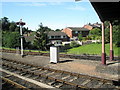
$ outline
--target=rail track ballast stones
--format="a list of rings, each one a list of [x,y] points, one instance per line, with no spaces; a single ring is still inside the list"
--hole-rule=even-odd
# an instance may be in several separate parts
[[[73,73],[64,71],[58,70],[42,67],[32,65],[15,61],[6,59],[2,59],[3,63],[2,64],[2,68],[0,70],[3,74],[2,73],[2,77],[4,77],[8,79],[12,80],[17,83],[27,88],[27,89],[34,88],[43,88],[45,87],[59,89],[68,88],[72,88],[76,89],[81,88],[88,89],[99,88],[103,88],[118,89],[120,87],[119,82],[118,82],[111,80],[100,78],[90,76],[86,75],[82,75],[77,73]]]

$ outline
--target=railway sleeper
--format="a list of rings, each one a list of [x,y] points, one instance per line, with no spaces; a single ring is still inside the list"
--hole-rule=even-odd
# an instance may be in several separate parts
[[[7,83],[11,84],[11,86],[17,88],[21,88],[22,90],[22,88],[26,90],[30,90],[26,87],[21,85],[20,84],[13,81],[7,78],[2,77],[3,80]],[[5,86],[4,85],[4,87],[5,87]]]
[[[26,81],[26,80],[23,80],[19,78],[15,78],[15,76],[12,76],[12,78],[8,78],[12,80],[14,78],[14,81],[26,87],[31,89],[31,88],[33,89],[34,87],[35,89],[38,88],[39,89],[40,87],[37,85],[36,84],[32,84],[30,85],[30,82]],[[39,78],[39,80],[43,80],[42,82],[44,82],[47,79],[42,77],[38,77]],[[33,79],[33,77],[31,77]],[[44,80],[43,80],[44,79]],[[31,87],[32,86],[32,87]]]
[[[64,85],[62,84],[64,83],[58,82],[57,82],[53,84],[54,87],[59,88]]]
[[[78,87],[74,86],[68,84],[64,84],[58,88],[65,90],[63,89],[67,90],[66,89],[72,90],[76,90],[77,88]]]
[[[32,75],[32,77],[31,78],[35,80],[41,76],[36,75]]]
[[[71,82],[77,79],[79,77],[74,76],[70,76],[70,77],[63,80],[70,82]]]
[[[92,88],[96,88],[100,87],[103,83],[99,82],[101,81],[96,80],[92,80],[86,84],[86,86]]]
[[[35,73],[35,75],[39,75],[40,77],[45,79],[46,81],[46,78],[51,78],[56,80],[56,81],[68,84],[74,84],[78,86],[78,87],[80,86],[85,87],[89,87],[93,88],[96,87],[94,88],[99,87],[97,88],[102,87],[100,88],[109,87],[114,88],[115,86],[113,85],[113,81],[111,80],[102,79],[94,77],[89,76],[72,74],[67,72],[56,70],[51,70],[46,68],[43,68],[39,70],[34,70],[34,67],[30,66],[25,66],[23,69],[23,72],[19,71],[20,73],[24,73],[20,75],[24,75],[25,73],[24,71],[27,71],[29,74],[25,74],[28,75],[27,77],[32,77]],[[2,66],[6,65],[8,70],[11,70],[9,69],[14,68],[18,65],[14,65],[12,64],[7,63]],[[79,76],[74,78],[70,79],[71,77],[72,76]],[[30,73],[31,71],[32,73],[31,75]],[[38,76],[37,80],[39,78]],[[50,72],[52,73],[51,75]],[[52,72],[50,71],[54,71]]]
[[[49,75],[52,75],[53,73],[53,72],[46,70],[48,71],[46,71],[42,73],[39,74],[47,76]]]

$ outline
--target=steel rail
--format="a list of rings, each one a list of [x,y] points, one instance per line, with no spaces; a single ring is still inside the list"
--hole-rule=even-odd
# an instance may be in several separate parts
[[[3,67],[4,65],[10,68],[14,68],[15,70],[19,70],[23,72],[24,72],[23,74],[27,73],[28,74],[36,75],[36,76],[40,77],[44,77],[45,79],[49,79],[55,81],[53,82],[58,82],[69,85],[73,86],[79,88],[77,87],[81,88],[88,89],[90,88],[86,85],[87,83],[97,81],[99,84],[99,82],[103,83],[100,85],[105,85],[107,84],[115,86],[113,85],[113,80],[110,80],[101,78],[93,77],[86,75],[82,75],[77,73],[73,73],[65,71],[52,69],[48,68],[42,67],[37,66],[28,64],[15,61],[11,60],[5,59],[3,60]],[[79,79],[83,79],[83,83],[79,84],[79,82],[76,83],[71,81],[74,81],[75,78],[75,80]],[[23,66],[19,67],[19,65],[17,66],[17,64],[21,64],[22,65],[24,66],[22,67]],[[52,74],[50,76],[50,72],[51,73],[53,73],[53,77]],[[6,61],[6,63],[4,63],[4,60]],[[70,79],[71,80],[66,80],[66,79]],[[74,77],[71,79],[69,78]],[[16,65],[14,65],[15,63]]]

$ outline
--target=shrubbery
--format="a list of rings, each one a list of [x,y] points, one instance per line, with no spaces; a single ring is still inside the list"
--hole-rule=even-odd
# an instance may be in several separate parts
[[[11,48],[20,47],[20,34],[17,32],[3,32],[2,37],[2,46],[5,47]]]
[[[76,41],[72,41],[70,45],[72,47],[76,47],[80,46]]]

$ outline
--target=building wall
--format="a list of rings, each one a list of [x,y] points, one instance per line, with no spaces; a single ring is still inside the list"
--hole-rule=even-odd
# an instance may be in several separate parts
[[[50,41],[55,40],[67,41],[69,41],[69,38],[55,38],[53,39],[49,39]]]
[[[72,31],[71,29],[67,28],[63,29],[62,32],[66,33],[68,36],[69,37],[71,38],[78,37],[79,34],[82,34],[83,37],[86,37],[89,33],[89,31]]]
[[[89,31],[82,31],[82,36],[85,37],[89,34]]]
[[[82,34],[82,31],[72,31],[72,37],[78,37],[79,34]]]
[[[63,29],[61,32],[63,32],[67,34],[68,36],[68,37],[72,38],[72,30],[68,28]]]

